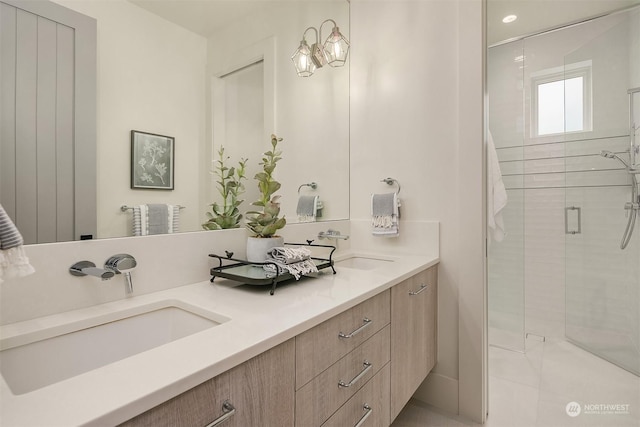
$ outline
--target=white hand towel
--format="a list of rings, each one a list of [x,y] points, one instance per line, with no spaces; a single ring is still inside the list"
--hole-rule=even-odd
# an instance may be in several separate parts
[[[0,204],[0,283],[4,282],[2,278],[21,277],[34,273],[35,269],[31,265],[23,247],[23,238],[14,223]]]
[[[487,215],[488,235],[498,242],[502,241],[506,235],[502,211],[506,207],[508,200],[507,193],[503,181],[498,158],[491,132],[488,133],[487,158]]]

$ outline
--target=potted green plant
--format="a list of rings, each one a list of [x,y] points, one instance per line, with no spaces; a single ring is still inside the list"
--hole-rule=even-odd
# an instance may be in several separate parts
[[[280,210],[279,195],[274,194],[280,189],[281,185],[273,176],[278,161],[282,159],[282,152],[277,149],[278,143],[283,139],[271,134],[271,149],[263,154],[261,165],[263,170],[255,175],[260,193],[260,198],[251,205],[263,208],[259,211],[246,211],[246,226],[254,235],[248,238],[247,245],[247,260],[254,262],[261,262],[265,260],[267,253],[271,248],[284,245],[283,238],[275,234],[286,225],[286,219],[279,216]]]
[[[245,173],[247,160],[243,158],[239,161],[237,167],[227,167],[226,162],[230,159],[224,155],[224,147],[221,147],[218,152],[219,159],[216,162],[215,170],[213,172],[218,178],[217,182],[218,190],[222,197],[222,205],[215,202],[211,204],[211,212],[207,212],[208,221],[201,226],[207,230],[215,230],[235,228],[239,228],[242,217],[239,207],[244,201],[238,198],[245,190],[242,180],[246,179]]]

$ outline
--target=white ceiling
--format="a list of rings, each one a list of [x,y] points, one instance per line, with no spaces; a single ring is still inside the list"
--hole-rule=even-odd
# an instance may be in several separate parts
[[[489,46],[498,42],[524,35],[535,33],[560,26],[569,23],[577,22],[613,11],[640,4],[640,0],[487,0],[487,42]],[[518,19],[512,23],[506,24],[502,22],[503,17],[512,14],[517,15]]]
[[[512,38],[556,27],[563,24],[575,22],[634,5],[640,4],[640,0],[487,0],[488,46]],[[255,13],[263,9],[293,1],[311,1],[309,0],[128,0],[149,11],[205,37],[209,36],[219,27],[250,13]],[[502,23],[502,18],[510,13],[518,16],[517,20],[509,24]],[[345,0],[321,0],[325,1],[347,1]]]
[[[262,9],[284,4],[287,0],[282,1],[266,0],[128,0],[131,2],[165,19],[203,36],[208,37],[218,28],[249,14],[258,12]]]

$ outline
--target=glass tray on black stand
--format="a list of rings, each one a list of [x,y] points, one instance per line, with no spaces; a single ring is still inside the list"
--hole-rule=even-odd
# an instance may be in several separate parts
[[[245,260],[233,258],[233,252],[225,251],[226,255],[221,256],[212,253],[208,256],[218,259],[219,265],[210,269],[211,278],[210,280],[213,284],[215,277],[219,277],[239,282],[250,285],[271,285],[270,295],[274,294],[277,283],[295,278],[292,274],[284,270],[273,262],[250,262]],[[334,275],[336,273],[332,256],[337,247],[333,246],[312,244],[310,240],[305,243],[284,243],[288,246],[294,246],[317,247],[331,249],[328,258],[314,257],[310,257],[319,271],[326,268],[331,268]],[[276,273],[267,272],[263,267],[265,265],[272,265]]]

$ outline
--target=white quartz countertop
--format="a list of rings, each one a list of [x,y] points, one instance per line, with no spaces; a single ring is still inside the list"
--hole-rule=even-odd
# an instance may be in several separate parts
[[[422,256],[395,257],[382,268],[364,270],[336,267],[337,274],[333,275],[330,269],[325,269],[317,276],[279,284],[273,296],[269,295],[270,286],[251,286],[217,278],[212,285],[209,280],[150,294],[142,295],[92,307],[0,327],[1,339],[81,320],[111,311],[118,311],[168,300],[177,300],[231,319],[217,326],[76,376],[21,395],[13,395],[4,379],[0,379],[0,425],[7,427],[20,426],[71,426],[88,425],[103,426],[121,423],[281,343],[439,262],[438,257]],[[372,254],[357,254],[361,256],[378,257]]]

